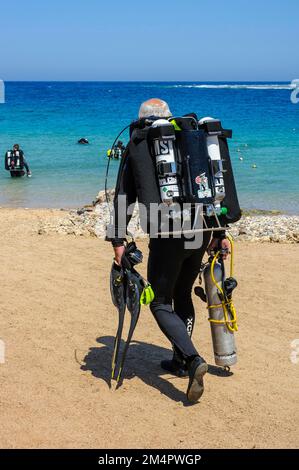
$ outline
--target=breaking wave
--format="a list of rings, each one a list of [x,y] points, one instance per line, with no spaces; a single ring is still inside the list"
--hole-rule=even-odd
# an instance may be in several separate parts
[[[296,84],[291,83],[289,84],[257,84],[251,83],[253,84],[180,84],[169,86],[172,88],[188,88],[211,89],[235,89],[268,90],[291,90],[296,88]]]

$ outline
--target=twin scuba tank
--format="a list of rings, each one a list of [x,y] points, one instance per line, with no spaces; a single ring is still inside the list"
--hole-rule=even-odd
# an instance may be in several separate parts
[[[196,129],[190,130],[180,129],[175,119],[170,120],[162,119],[155,120],[151,127],[152,153],[154,157],[161,201],[169,205],[175,202],[203,203],[206,208],[207,215],[214,213],[218,215],[226,214],[226,208],[221,206],[226,194],[224,180],[224,172],[218,136],[223,132],[220,121],[206,116],[198,122],[194,118]],[[185,117],[190,121],[191,117]]]
[[[9,171],[20,171],[22,170],[24,166],[24,162],[23,153],[19,151],[7,151],[5,157],[5,169]]]

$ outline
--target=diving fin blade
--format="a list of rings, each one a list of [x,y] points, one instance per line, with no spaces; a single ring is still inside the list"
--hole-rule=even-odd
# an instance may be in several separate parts
[[[121,382],[122,374],[127,353],[130,344],[139,318],[141,307],[141,302],[140,304],[142,290],[141,289],[140,280],[141,276],[135,271],[127,271],[126,276],[127,276],[126,291],[126,304],[129,311],[131,315],[131,321],[128,334],[127,340],[123,351],[121,360],[119,368],[119,372],[116,380],[118,385]]]
[[[115,379],[115,370],[118,359],[121,342],[122,333],[123,329],[125,313],[125,309],[120,310],[119,308],[119,322],[117,331],[114,342],[114,347],[112,359],[111,370],[111,379]]]
[[[138,321],[139,316],[139,312],[138,315],[134,317],[132,315],[131,322],[131,323],[126,343],[123,351],[121,360],[119,368],[119,372],[116,381],[118,386],[120,384],[125,361],[128,349],[130,345],[133,335],[135,329]]]
[[[111,367],[111,379],[113,379],[115,375],[115,370],[119,354],[122,333],[123,329],[125,313],[126,306],[125,297],[125,291],[124,274],[122,269],[117,264],[113,263],[110,276],[110,288],[112,300],[118,311],[118,326],[114,342],[114,346]]]

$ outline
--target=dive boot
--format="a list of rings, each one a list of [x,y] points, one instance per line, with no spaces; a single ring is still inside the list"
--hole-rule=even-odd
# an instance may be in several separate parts
[[[162,360],[160,364],[162,369],[176,376],[181,378],[183,377],[187,377],[188,375],[188,371],[186,363],[182,357],[176,352],[174,350],[173,357],[171,360]]]
[[[189,382],[186,394],[189,401],[192,402],[197,402],[204,392],[204,388],[203,377],[208,370],[208,365],[202,357],[196,356],[189,365],[188,369],[189,377]]]

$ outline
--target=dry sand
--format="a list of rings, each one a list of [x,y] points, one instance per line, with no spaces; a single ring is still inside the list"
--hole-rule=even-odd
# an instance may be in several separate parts
[[[239,361],[231,376],[225,376],[214,366],[206,377],[206,391],[199,404],[190,407],[185,400],[186,379],[175,378],[159,369],[160,360],[171,356],[169,344],[158,328],[148,308],[143,309],[127,360],[127,367],[123,386],[117,391],[109,388],[110,361],[117,316],[110,299],[108,279],[112,255],[109,243],[93,238],[54,235],[42,236],[37,234],[39,223],[44,217],[60,215],[58,211],[0,209],[1,262],[0,267],[1,290],[0,299],[0,338],[6,343],[6,362],[0,365],[0,447],[41,447],[73,448],[78,447],[119,448],[189,448],[298,447],[298,405],[299,365],[290,361],[291,341],[299,337],[298,316],[299,245],[236,243],[236,272],[239,282],[234,300],[239,314],[239,331],[237,335]],[[201,353],[213,364],[209,326],[204,305],[196,298],[197,316],[194,340]],[[147,247],[144,241],[139,244],[146,255]]]

